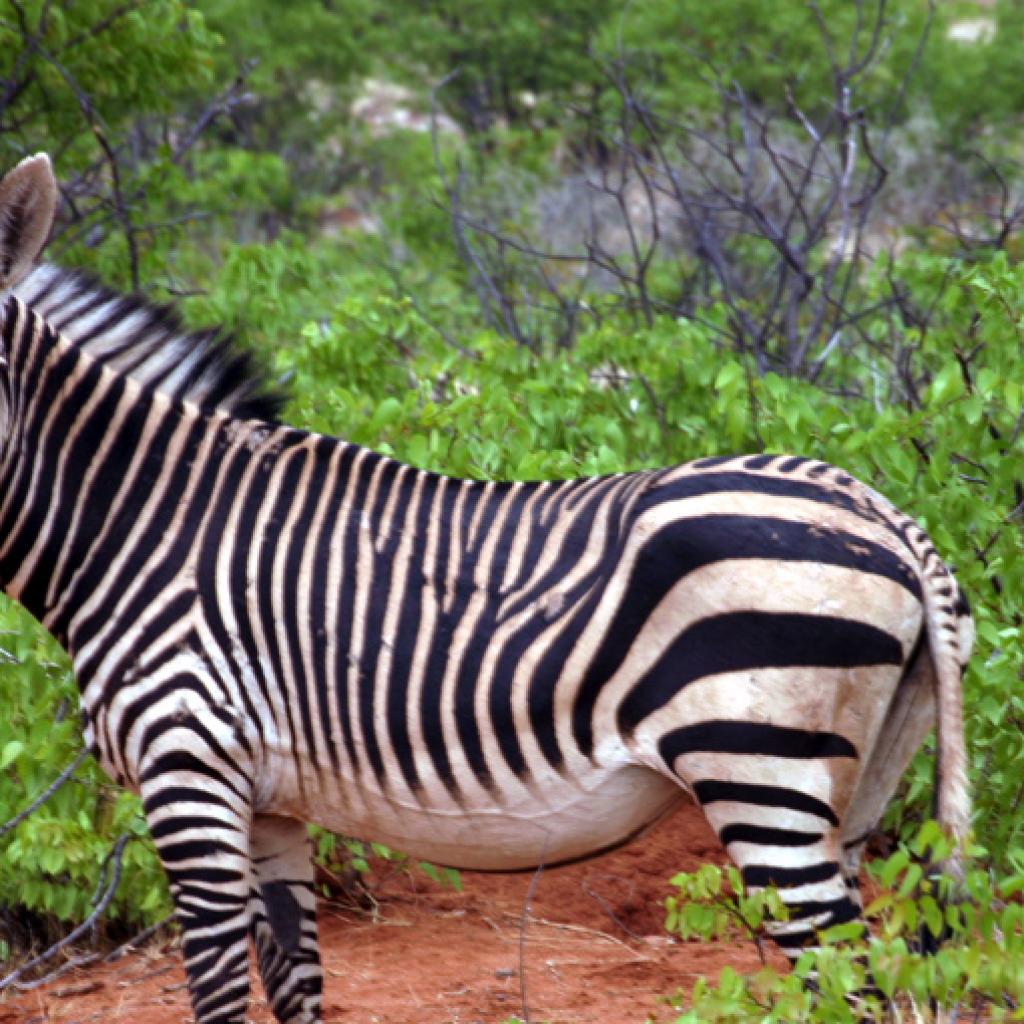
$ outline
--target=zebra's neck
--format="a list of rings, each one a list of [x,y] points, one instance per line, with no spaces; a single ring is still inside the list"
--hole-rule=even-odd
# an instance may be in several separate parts
[[[258,374],[249,355],[232,344],[230,336],[221,330],[187,331],[174,307],[153,304],[142,297],[120,295],[80,272],[40,263],[11,292],[89,356],[108,367],[174,399],[187,401],[206,411],[221,410],[240,417],[276,422],[281,400]]]
[[[103,578],[105,565],[141,512],[168,447],[182,444],[199,412],[102,365],[15,298],[6,306],[3,339],[7,368],[3,376],[5,417],[0,476],[0,585],[53,631],[59,642],[68,647],[67,623],[90,595],[93,586]]]

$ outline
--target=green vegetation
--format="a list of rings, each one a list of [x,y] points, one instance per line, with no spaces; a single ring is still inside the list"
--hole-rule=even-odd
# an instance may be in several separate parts
[[[865,906],[873,937],[865,942],[861,924],[837,925],[822,933],[822,948],[803,954],[791,973],[783,975],[768,966],[747,977],[726,967],[715,985],[699,978],[690,997],[671,997],[672,1006],[689,1005],[675,1024],[727,1024],[757,1020],[769,1022],[854,1022],[862,1020],[896,1022],[936,1001],[989,1020],[1018,1020],[1024,980],[1019,969],[1022,912],[1016,897],[1024,884],[1024,875],[1008,876],[997,883],[981,869],[970,872],[964,882],[964,900],[952,900],[941,879],[926,878],[920,862],[935,862],[949,848],[932,821],[888,859],[869,864],[869,875],[883,890]],[[785,909],[774,890],[745,893],[738,871],[707,866],[695,873],[677,875],[672,881],[679,894],[669,898],[668,929],[684,938],[717,939],[728,935],[762,940],[766,919],[785,917]],[[939,950],[925,955],[918,947],[921,934],[944,941]],[[860,993],[859,1002],[851,1002],[850,992]]]
[[[972,3],[778,3],[609,2],[375,4],[370,0],[280,5],[239,0],[54,3],[0,0],[0,164],[44,148],[52,153],[67,193],[51,255],[163,300],[180,299],[191,323],[222,323],[238,333],[291,392],[288,421],[349,438],[429,469],[475,478],[537,478],[613,472],[729,452],[794,451],[842,465],[919,518],[958,573],[975,611],[979,644],[965,685],[981,873],[969,885],[981,908],[1015,893],[1024,864],[1024,698],[1022,688],[1024,342],[1024,265],[1020,261],[1020,5],[1004,0],[992,12],[991,34],[972,44],[950,37],[951,24],[986,14]],[[0,942],[28,949],[84,919],[116,838],[129,833],[119,887],[102,926],[123,933],[168,913],[164,883],[136,803],[86,761],[54,797],[0,840]],[[0,606],[0,822],[15,817],[73,761],[81,745],[76,691],[65,656],[16,606]],[[953,914],[962,942],[927,965],[901,947],[914,915],[934,916],[934,896],[912,900],[889,861],[880,878],[900,903],[877,906],[882,946],[868,954],[877,980],[925,978],[918,994],[996,992],[1021,932],[1012,910]],[[701,987],[689,1012],[709,1020],[745,1020],[770,1004],[774,1019],[843,1019],[827,991],[815,1011],[795,982],[765,976]],[[927,748],[914,762],[886,826],[910,844],[930,812],[932,769]],[[433,88],[440,120],[435,134],[354,115],[354,99],[429,119]],[[700,933],[723,918],[676,907],[672,924]],[[404,85],[408,96],[368,99],[366,77]],[[364,851],[321,836],[324,860],[360,859]],[[860,961],[831,949],[844,965],[830,976],[856,979]]]

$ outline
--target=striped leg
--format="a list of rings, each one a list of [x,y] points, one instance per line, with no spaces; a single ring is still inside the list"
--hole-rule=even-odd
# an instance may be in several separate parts
[[[182,933],[183,954],[197,1024],[243,1024],[249,997],[248,947],[251,868],[248,851],[248,804],[243,811],[198,785],[191,787],[160,779],[142,786],[144,808],[168,879]]]
[[[252,879],[249,840],[252,801],[247,747],[238,734],[233,716],[218,707],[193,710],[183,705],[174,714],[165,714],[145,732],[145,753],[141,759],[140,790],[151,833],[167,874],[182,933],[182,948],[196,1024],[243,1024],[249,997],[249,901]]]
[[[317,929],[312,857],[305,824],[289,819],[257,815],[253,823],[252,848],[254,871],[251,908],[251,926],[261,974],[268,999],[278,1020],[283,1024],[321,1024],[322,972],[317,942]]]
[[[861,909],[858,895],[849,891],[845,882],[840,824],[829,805],[817,797],[794,789],[732,781],[699,781],[693,786],[708,818],[749,887],[775,886],[790,911],[790,921],[769,925],[769,933],[790,959],[795,960],[806,948],[814,946],[818,930],[860,918]]]

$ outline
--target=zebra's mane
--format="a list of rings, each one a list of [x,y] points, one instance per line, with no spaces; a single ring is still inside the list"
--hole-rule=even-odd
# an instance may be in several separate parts
[[[283,399],[258,372],[250,355],[238,349],[230,336],[219,330],[187,331],[174,307],[152,303],[141,297],[120,295],[81,272],[63,269],[51,264],[40,264],[11,291],[48,321],[50,325],[90,355],[112,369],[173,398],[190,401],[205,411],[221,410],[243,418],[253,418],[277,422]]]

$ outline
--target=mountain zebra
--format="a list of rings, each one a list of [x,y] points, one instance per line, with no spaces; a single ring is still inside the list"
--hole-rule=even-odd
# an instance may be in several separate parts
[[[855,876],[861,847],[926,732],[938,717],[938,817],[961,842],[969,824],[960,676],[971,646],[971,617],[955,582],[921,529],[866,486],[824,463],[793,456],[717,457],[667,469],[568,482],[477,483],[422,472],[349,443],[281,425],[248,370],[215,336],[186,333],[172,315],[47,265],[33,268],[52,221],[57,189],[46,157],[26,159],[0,183],[0,290],[14,292],[3,307],[0,379],[0,574],[5,590],[35,614],[73,655],[91,746],[107,773],[139,793],[176,902],[192,999],[198,1024],[242,1024],[248,997],[248,943],[252,937],[269,999],[280,1022],[321,1022],[321,979],[306,820],[456,867],[511,870],[578,859],[625,842],[691,791],[750,885],[777,884],[793,916],[774,933],[791,956],[815,940],[816,929],[860,916]]]

